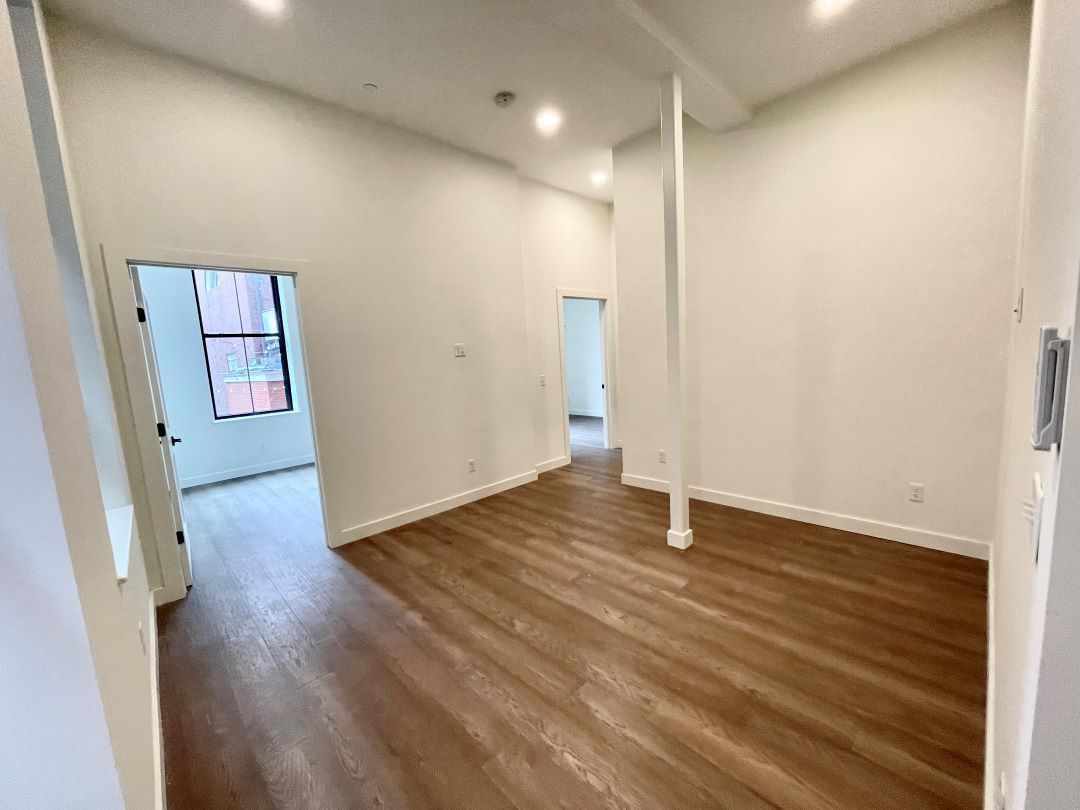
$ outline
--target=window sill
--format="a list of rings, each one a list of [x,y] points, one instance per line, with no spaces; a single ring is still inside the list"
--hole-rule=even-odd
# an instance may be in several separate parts
[[[258,419],[296,415],[302,412],[297,407],[291,410],[277,411],[265,413],[250,414],[241,416],[236,416],[224,418],[215,418],[214,423],[217,425],[241,422]]]
[[[106,517],[116,570],[118,583],[122,584],[127,581],[128,577],[132,544],[136,541],[135,523],[132,504],[106,510]]]

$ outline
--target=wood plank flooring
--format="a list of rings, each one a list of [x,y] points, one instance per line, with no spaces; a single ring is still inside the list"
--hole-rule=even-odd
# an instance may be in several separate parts
[[[602,449],[604,445],[603,438],[603,419],[599,417],[569,415],[569,422],[570,437],[572,447],[579,446]]]
[[[695,546],[683,553],[665,548],[665,496],[620,485],[619,452],[579,445],[572,465],[546,474],[534,483],[334,551],[323,547],[313,470],[301,468],[193,490],[186,497],[196,582],[186,601],[160,609],[161,676],[168,800],[170,810],[334,808],[574,808],[791,810],[981,807],[984,690],[986,569],[982,562],[694,501]]]

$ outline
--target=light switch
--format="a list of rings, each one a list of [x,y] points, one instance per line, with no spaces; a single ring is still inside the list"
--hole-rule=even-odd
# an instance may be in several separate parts
[[[458,358],[466,356],[465,343],[453,343],[453,349],[454,357],[458,357]]]

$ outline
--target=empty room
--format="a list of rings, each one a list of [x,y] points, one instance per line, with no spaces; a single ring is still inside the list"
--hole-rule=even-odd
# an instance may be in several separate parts
[[[1080,568],[1080,403],[1070,382],[1080,266],[1080,11],[1066,0],[175,0],[9,0],[0,19],[0,458],[0,609],[0,806],[48,810],[572,808],[783,810],[1066,810],[1080,794],[1080,602],[1074,580]]]

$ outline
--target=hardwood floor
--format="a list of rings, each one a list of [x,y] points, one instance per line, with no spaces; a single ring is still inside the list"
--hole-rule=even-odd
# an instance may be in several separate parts
[[[603,438],[603,419],[599,417],[569,415],[569,426],[572,449],[577,446],[588,447],[602,449],[604,445]]]
[[[619,453],[575,446],[573,463],[531,484],[331,552],[323,546],[310,467],[194,490],[186,498],[197,582],[186,601],[160,609],[161,676],[169,808],[176,810],[287,808],[631,808],[635,809],[981,808],[985,647],[986,563],[694,501],[695,545],[685,553],[665,548],[666,499],[659,494],[621,486]]]

